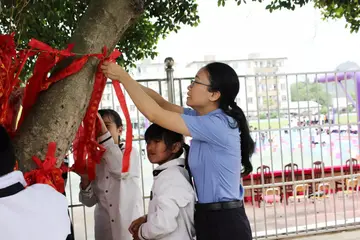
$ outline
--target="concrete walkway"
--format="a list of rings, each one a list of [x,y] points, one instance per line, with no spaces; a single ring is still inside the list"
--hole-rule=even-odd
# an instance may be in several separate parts
[[[360,230],[355,230],[351,231],[347,231],[327,234],[310,236],[297,238],[293,239],[295,240],[359,240],[360,238]]]

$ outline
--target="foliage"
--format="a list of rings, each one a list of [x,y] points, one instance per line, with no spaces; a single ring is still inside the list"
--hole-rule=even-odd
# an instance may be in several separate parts
[[[16,32],[16,37],[17,43],[20,48],[24,48],[31,38],[35,38],[46,43],[55,48],[64,48],[68,43],[70,37],[75,30],[80,19],[84,13],[90,1],[91,0],[20,0],[16,1],[4,1],[0,15],[0,33],[5,33]],[[156,46],[160,38],[164,38],[172,31],[176,32],[184,25],[196,26],[199,22],[196,0],[164,0],[152,1],[148,0],[144,2],[146,7],[144,13],[134,25],[128,29],[124,36],[119,42],[117,47],[125,53],[121,59],[119,59],[119,63],[127,67],[133,67],[136,61],[149,57],[153,58],[157,55]],[[27,65],[27,71],[32,67]]]
[[[283,9],[294,10],[298,7],[302,7],[310,2],[313,2],[315,7],[316,8],[320,9],[324,20],[327,19],[340,19],[344,18],[347,23],[344,27],[350,28],[350,32],[358,32],[360,27],[360,3],[356,0],[317,0],[273,0],[265,7],[271,12]],[[224,6],[227,0],[218,0],[218,6]],[[233,0],[239,5],[247,2],[244,0]],[[264,0],[253,0],[252,1],[261,2]]]
[[[351,103],[349,106],[348,104],[347,111],[347,112],[351,113],[354,109],[354,107]]]
[[[264,113],[260,113],[259,115],[259,119],[267,119],[267,115]]]
[[[263,104],[263,108],[265,109],[273,107],[275,105],[275,101],[271,98],[269,97],[265,99],[264,98]]]
[[[270,116],[271,119],[278,118],[278,113],[276,112],[272,112],[271,111]]]
[[[291,97],[291,101],[314,101],[326,108],[331,105],[331,100],[332,102],[331,95],[324,90],[324,86],[319,83],[312,83],[308,81],[310,80],[306,80],[306,81],[294,83],[290,85]]]
[[[325,106],[322,106],[320,110],[320,113],[323,114],[327,114],[329,111],[329,107]]]

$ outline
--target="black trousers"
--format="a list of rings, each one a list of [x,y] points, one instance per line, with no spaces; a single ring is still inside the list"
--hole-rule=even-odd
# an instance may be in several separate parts
[[[223,209],[214,211],[199,209],[195,210],[195,218],[196,240],[252,240],[252,234],[250,224],[245,212],[244,206],[240,207],[231,209]]]

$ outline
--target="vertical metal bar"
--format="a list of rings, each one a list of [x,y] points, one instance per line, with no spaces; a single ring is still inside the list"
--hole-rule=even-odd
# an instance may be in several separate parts
[[[85,206],[83,205],[82,207],[83,209],[84,223],[85,236],[85,240],[89,239],[88,238],[87,233],[87,228],[86,215]]]
[[[257,239],[257,229],[255,208],[254,201],[254,192],[252,187],[251,189],[251,198],[253,205],[252,210],[253,208],[254,225],[254,231],[255,239]],[[247,83],[248,79],[245,75],[244,79],[245,85],[245,91],[246,107],[246,111],[248,114],[248,109],[247,92]],[[253,186],[254,185],[253,174],[251,174],[250,177],[251,186]],[[242,182],[242,179],[241,180]]]
[[[266,92],[266,100],[267,98],[266,105],[267,114],[268,130],[269,134],[267,140],[271,139],[271,134],[270,111],[270,107],[269,90],[268,81],[268,77],[266,74],[265,78]],[[263,207],[264,215],[265,233],[266,237],[268,235],[267,226],[266,207],[266,203],[264,200],[264,209]],[[262,192],[264,193],[265,188],[264,187],[264,174],[261,174],[261,181],[263,186],[262,187]],[[261,167],[263,164],[263,160],[261,157]],[[270,141],[270,153],[272,148]],[[260,76],[263,77],[264,75],[264,74]],[[272,162],[272,159],[271,160]]]
[[[330,156],[331,166],[331,176],[333,177],[335,176],[334,169],[334,163],[333,154],[332,135],[330,129],[331,125],[332,125],[329,121],[329,117],[327,117],[328,121],[328,123],[325,123],[323,124],[328,126],[329,132]],[[335,190],[337,189],[333,189],[332,200],[333,198],[333,207],[334,205],[333,211],[334,209],[334,214],[335,228],[337,228],[337,218],[336,201],[336,197],[337,197],[334,191]],[[328,79],[329,78],[325,77],[326,91],[328,96],[329,92],[329,84]],[[329,110],[329,105],[325,106],[327,107],[326,115],[328,116],[330,115]],[[333,110],[333,105],[331,102],[330,104],[332,107]],[[335,188],[336,188],[336,183],[334,180]],[[328,190],[331,191],[331,189]]]
[[[340,85],[345,93],[346,97],[346,115],[347,119],[346,123],[348,131],[347,131],[349,147],[349,151],[350,167],[350,171],[351,177],[349,177],[353,180],[354,179],[353,174],[354,174],[353,167],[351,147],[351,137],[349,127],[350,126],[349,121],[350,116],[349,113],[348,109],[349,103],[348,101],[349,95],[347,91],[347,86],[346,81],[348,80],[347,77],[347,72],[345,72],[344,75],[345,75],[345,79],[343,80],[345,83],[345,89],[343,85]],[[355,223],[355,201],[354,197],[355,198],[354,194],[355,190],[352,187],[352,199],[353,217]],[[358,184],[357,184],[356,189],[357,191],[358,185]],[[340,82],[339,82],[340,84],[342,83]],[[358,177],[357,179],[359,179]],[[355,74],[354,75],[355,77]]]
[[[165,69],[167,78],[168,90],[168,98],[169,102],[174,103],[175,103],[174,83],[174,79],[173,74],[174,70],[173,68],[174,64],[174,60],[170,57],[169,57],[164,60],[165,65]]]
[[[111,91],[109,92],[111,92],[112,104],[112,108],[115,112],[116,111],[115,104],[115,98],[114,89],[111,83],[112,82],[107,82],[107,84],[105,85],[110,86]]]
[[[283,184],[283,201],[285,217],[285,221],[286,235],[288,235],[288,227],[287,220],[288,222],[287,213],[287,209],[286,200],[287,202],[286,195],[286,186],[287,185]],[[286,80],[287,98],[287,102],[288,118],[288,122],[290,125],[290,104],[289,91],[291,91],[291,89],[289,89],[288,79],[288,75],[286,75]],[[281,168],[282,174],[282,181],[284,184],[285,180],[284,165],[282,158],[282,170]],[[289,133],[290,139],[291,141],[291,128],[289,128]],[[291,142],[290,140],[290,144],[291,146]],[[280,150],[283,151],[283,149]],[[285,198],[285,203],[284,201]]]
[[[260,132],[261,134],[260,125],[260,120],[259,103],[259,94],[258,96],[259,90],[258,77],[256,76],[254,77],[255,85],[255,93],[256,97],[257,111],[256,109],[257,113],[258,129],[259,143],[259,147],[260,153],[259,151],[260,157],[260,165],[262,165],[262,158],[263,160],[262,151],[262,140],[260,138]],[[253,204],[256,204],[254,200],[254,198],[252,198]],[[255,220],[254,225],[256,225],[256,221]],[[262,189],[263,191],[263,188]]]
[[[71,172],[70,171],[68,172],[69,186],[70,197],[71,213],[71,220],[73,224],[73,226],[75,226],[74,219],[74,213],[72,205],[73,205],[72,190],[71,176]]]
[[[140,129],[140,117],[139,110],[135,111],[137,112],[138,132],[138,142],[140,157],[141,175],[142,192],[143,194],[143,210],[144,214],[146,213],[145,200],[145,191],[144,184],[145,186],[144,179],[144,172],[143,165],[142,148],[140,134],[141,134]]]
[[[291,171],[292,177],[292,182],[293,180],[292,189],[294,195],[295,185],[295,172],[294,168],[293,149],[295,149],[295,147],[293,143],[292,136],[292,131],[290,131],[290,136],[291,154],[291,167],[292,173]],[[296,200],[294,199],[295,204],[294,202],[295,219],[295,223],[296,233],[298,233],[298,225]],[[296,73],[295,77],[296,85],[297,94],[299,89],[298,84],[298,76]],[[300,116],[300,109],[299,100],[298,103],[298,113]],[[296,128],[295,130],[297,130]],[[290,122],[291,124],[291,121]]]
[[[183,102],[182,89],[182,83],[181,79],[178,80],[179,84],[179,88],[180,100],[180,106],[183,106]]]
[[[308,127],[310,138],[311,145],[310,146],[310,152],[311,158],[312,170],[311,175],[312,173],[312,179],[314,179],[315,178],[313,165],[314,161],[314,154],[312,146],[312,127],[310,124]],[[314,203],[315,227],[316,231],[318,230],[317,211],[317,205],[316,198],[314,195]],[[308,115],[309,123],[311,122],[310,107],[310,103],[311,102],[307,101],[308,111]],[[307,78],[305,83],[307,95],[309,96],[309,82]],[[316,184],[314,181],[312,185],[313,191],[317,192],[316,191]],[[304,123],[306,123],[306,119],[304,119]]]
[[[278,116],[279,130],[279,134],[280,142],[279,140],[280,148],[280,152],[281,166],[284,166],[283,154],[282,135],[282,131],[283,129],[281,125],[280,116],[280,107],[278,107]],[[288,91],[289,91],[286,87],[286,98],[288,99],[289,94]],[[279,94],[279,88],[277,88],[277,92],[278,98],[280,97]],[[273,182],[274,183],[275,183],[274,174],[272,174]],[[276,236],[278,236],[278,230],[276,226]],[[285,81],[287,81],[287,76],[286,74]],[[285,189],[283,184],[283,192],[284,190],[285,192],[284,188]],[[275,218],[276,216],[276,211],[275,213]],[[280,85],[281,87],[281,83],[280,81]],[[287,129],[289,129],[288,127]]]
[[[340,130],[340,124],[339,126],[340,120],[340,115],[338,110],[339,108],[339,101],[338,86],[338,82],[337,73],[335,73],[335,86],[336,93],[337,119],[338,138],[341,139]],[[343,205],[344,219],[345,227],[347,227],[346,209],[345,202],[344,187],[346,180],[345,182],[343,178],[342,181],[342,199]],[[342,155],[343,157],[342,150],[341,141],[342,140],[338,141],[340,149],[340,158],[341,172],[341,176],[344,176],[343,167],[343,162]],[[334,117],[334,121],[335,123],[335,119]]]
[[[325,228],[328,229],[327,211],[326,203],[326,199],[328,198],[324,197],[323,199],[324,205],[325,224]],[[323,146],[322,135],[322,131],[320,131],[320,139],[319,137],[320,141],[319,143],[320,149],[320,158],[323,159],[324,159],[323,156]],[[320,111],[320,107],[319,103],[320,97],[321,96],[317,95],[318,96],[317,103],[318,113],[322,112]],[[320,127],[319,124],[318,127]],[[324,178],[323,175],[322,178]]]
[[[302,180],[305,180],[305,176],[304,169],[305,168],[304,164],[303,147],[305,145],[303,145],[302,128],[301,129],[298,125],[297,127],[297,131],[299,132],[300,144],[300,148],[301,166],[302,172],[301,176]],[[305,220],[305,228],[306,232],[308,231],[307,220],[307,213],[306,215],[307,210],[306,197],[304,193],[304,199],[303,197],[304,202]],[[301,123],[300,114],[300,106],[298,101],[298,120],[297,126],[300,121]],[[296,75],[296,80],[298,83],[298,75]],[[305,74],[305,79],[306,81],[307,77]],[[297,87],[297,92],[299,91]],[[296,219],[297,217],[297,212],[296,214]],[[306,184],[307,186],[308,188],[308,184]],[[302,184],[304,184],[303,182]],[[299,96],[299,93],[298,94]]]
[[[277,75],[274,75],[273,77],[275,81],[276,94],[277,98],[276,97],[277,109],[277,116],[279,123],[279,128],[278,126],[279,131],[280,143],[281,141],[281,132],[280,115],[279,111],[280,105],[280,101],[278,91],[279,86],[278,79]],[[275,235],[278,236],[277,217],[277,212],[276,207],[277,205],[275,199],[275,190],[273,193],[273,200],[274,204],[273,205],[274,209],[275,223]],[[271,141],[270,146],[270,150],[271,168],[273,172],[274,170],[273,156],[272,151],[273,153],[272,142],[274,141]],[[272,173],[272,183],[275,183],[274,173],[273,175]]]

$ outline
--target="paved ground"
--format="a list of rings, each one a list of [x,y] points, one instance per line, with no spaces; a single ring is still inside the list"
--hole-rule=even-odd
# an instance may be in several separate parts
[[[342,193],[332,194],[327,198],[313,202],[309,200],[287,204],[278,204],[265,206],[262,204],[259,208],[257,204],[246,203],[245,207],[255,239],[277,236],[281,236],[297,232],[314,231],[324,229],[331,229],[335,227],[346,227],[355,224],[360,226],[360,192],[350,196],[343,196]],[[76,240],[94,240],[94,208],[80,206],[78,207],[70,208],[70,213],[73,218]],[[308,236],[299,238],[294,237],[287,239],[316,240],[360,240],[360,230],[350,232],[330,233],[323,235]],[[69,203],[78,204],[78,188],[74,187],[71,192],[68,192]],[[148,204],[148,199],[145,199],[145,210]],[[78,186],[78,182],[76,182],[74,186]]]
[[[322,235],[309,236],[307,237],[295,238],[294,240],[335,240],[359,240],[360,238],[360,230],[356,230],[354,231],[350,231],[335,233],[328,234]]]

